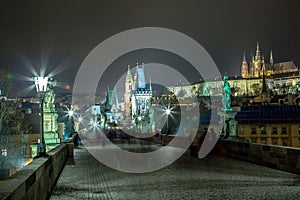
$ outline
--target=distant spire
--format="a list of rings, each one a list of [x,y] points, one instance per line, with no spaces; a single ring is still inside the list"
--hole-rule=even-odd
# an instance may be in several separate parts
[[[130,65],[128,65],[128,69],[127,73],[126,78],[127,81],[132,80],[132,77],[130,69]]]
[[[144,68],[143,63],[140,68],[139,66],[137,69],[137,77],[136,82],[137,88],[135,89],[145,89],[146,87],[146,82]]]
[[[137,89],[137,80],[138,66],[138,62],[136,68],[133,79],[133,85],[134,89]]]
[[[150,91],[152,91],[152,87],[151,76],[150,78],[150,82],[149,87]]]
[[[272,49],[270,52],[270,64],[274,65],[273,64],[274,62],[273,63],[273,58]]]
[[[246,58],[245,53],[244,51],[243,58],[243,62],[246,62]]]
[[[245,53],[244,51],[243,58],[241,69],[241,74],[243,78],[248,78],[249,68],[248,69],[248,64],[246,58]]]
[[[260,51],[259,42],[257,42],[256,53],[255,59],[257,60],[260,59]]]

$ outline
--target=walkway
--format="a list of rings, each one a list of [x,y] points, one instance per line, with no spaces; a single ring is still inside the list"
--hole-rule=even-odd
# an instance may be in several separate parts
[[[174,199],[265,199],[300,199],[300,176],[241,161],[220,157],[208,157],[204,159],[200,159],[194,158],[184,155],[173,164],[163,169],[154,172],[142,174],[132,174],[120,172],[112,169],[100,163],[89,154],[85,148],[75,149],[74,160],[69,160],[62,173],[50,200],[83,199],[128,199],[132,200],[137,199],[153,199],[157,200]]]

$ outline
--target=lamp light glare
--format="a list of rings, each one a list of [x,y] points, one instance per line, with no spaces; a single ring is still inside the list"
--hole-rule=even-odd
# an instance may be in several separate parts
[[[74,111],[73,110],[69,110],[68,113],[69,116],[72,117],[74,113]]]
[[[171,112],[171,110],[170,109],[166,109],[165,111],[168,116]]]
[[[34,79],[36,87],[37,92],[46,92],[47,88],[48,81],[48,77],[34,77]]]

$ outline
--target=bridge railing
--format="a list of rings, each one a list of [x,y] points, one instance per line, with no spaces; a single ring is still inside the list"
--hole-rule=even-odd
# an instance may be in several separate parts
[[[244,143],[235,141],[225,140],[219,140],[214,149],[213,153],[224,156],[242,160],[281,170],[297,174],[300,174],[300,148],[296,148],[284,146],[272,145],[261,144],[251,143]]]
[[[300,174],[300,148],[289,147],[285,146],[271,145],[251,143],[247,143],[238,141],[228,140],[219,139],[217,143],[211,153],[212,154],[224,156],[246,161],[265,166],[285,171],[297,174]],[[164,136],[164,144],[169,143],[173,138],[173,136]],[[196,148],[191,148],[191,153],[197,155],[199,152],[192,152],[194,150],[198,151],[200,147],[199,146]]]
[[[0,181],[0,199],[20,199],[41,200],[49,198],[52,191],[62,171],[69,156],[73,156],[73,145],[70,140],[68,143],[64,143],[48,152],[48,157],[42,157],[34,160],[28,165],[24,167],[9,178],[10,179]]]

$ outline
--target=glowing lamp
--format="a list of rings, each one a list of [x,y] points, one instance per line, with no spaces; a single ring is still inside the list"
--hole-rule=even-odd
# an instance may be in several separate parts
[[[48,77],[34,77],[35,84],[37,92],[45,92],[47,91]]]

